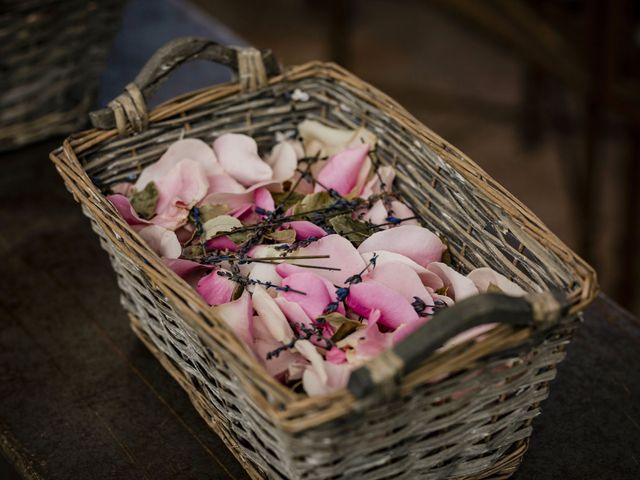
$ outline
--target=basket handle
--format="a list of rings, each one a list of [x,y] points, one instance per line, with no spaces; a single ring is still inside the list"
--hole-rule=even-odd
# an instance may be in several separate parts
[[[392,394],[402,376],[414,370],[427,358],[450,339],[471,328],[485,324],[500,323],[520,327],[533,327],[545,330],[558,323],[569,310],[569,305],[563,293],[544,292],[515,297],[497,293],[487,293],[473,296],[441,311],[426,323],[391,349],[384,352],[351,373],[347,389],[359,400],[375,392],[388,396]]]
[[[90,113],[90,119],[93,126],[99,129],[110,129],[117,127],[120,134],[125,134],[130,125],[134,131],[140,132],[146,129],[148,121],[146,102],[173,71],[186,62],[198,59],[208,60],[227,66],[237,73],[242,91],[251,91],[266,85],[269,76],[277,75],[280,71],[276,58],[270,50],[258,50],[252,47],[228,47],[207,39],[195,37],[180,37],[172,40],[157,50],[140,71],[133,82],[127,85],[124,92],[111,102],[107,107]]]

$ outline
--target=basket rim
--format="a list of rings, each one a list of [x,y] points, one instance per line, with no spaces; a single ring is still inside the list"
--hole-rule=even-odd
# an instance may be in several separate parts
[[[113,206],[92,182],[80,163],[78,155],[117,136],[117,129],[105,130],[90,129],[72,135],[65,140],[62,146],[51,152],[50,157],[75,199],[96,216],[103,218],[107,213],[105,234],[126,253],[135,265],[149,275],[187,323],[197,331],[208,346],[212,336],[222,336],[226,346],[238,356],[237,360],[252,372],[260,388],[238,376],[242,387],[256,405],[280,428],[293,432],[311,428],[340,417],[357,407],[354,397],[345,389],[321,396],[311,397],[295,393],[275,380],[244,347],[241,342],[226,323],[212,314],[208,306],[185,281],[167,267],[157,254],[149,249],[141,238],[117,213]],[[466,155],[428,128],[390,97],[343,68],[331,62],[313,61],[288,68],[282,73],[269,79],[268,86],[284,82],[315,78],[335,81],[355,95],[401,124],[413,136],[431,149],[491,201],[499,205],[520,228],[571,266],[577,280],[577,288],[572,291],[569,300],[571,304],[570,315],[580,313],[598,294],[597,276],[593,268],[561,241],[538,217]],[[514,343],[513,331],[507,327],[499,327],[488,333],[485,340],[470,346],[464,344],[448,351],[454,353],[466,346],[463,363],[458,363],[437,352],[412,374],[402,379],[399,391],[408,392],[416,385],[435,377],[433,368],[444,360],[449,367],[466,368],[487,353],[486,344],[509,346]],[[189,92],[161,104],[149,113],[149,125],[178,115],[184,111],[240,93],[239,83],[226,83]],[[215,325],[215,330],[208,325],[207,321]]]

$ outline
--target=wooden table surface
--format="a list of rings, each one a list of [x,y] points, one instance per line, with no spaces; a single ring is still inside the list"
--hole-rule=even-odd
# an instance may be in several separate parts
[[[130,331],[110,265],[86,219],[65,188],[46,156],[58,140],[0,156],[0,439],[1,448],[15,469],[28,478],[65,479],[128,479],[247,478],[245,473],[215,434],[209,431],[183,392]],[[551,396],[543,405],[543,414],[535,422],[531,446],[515,479],[640,478],[640,321],[605,296],[600,296],[588,311],[551,388]],[[10,478],[9,473],[0,471],[0,478]]]

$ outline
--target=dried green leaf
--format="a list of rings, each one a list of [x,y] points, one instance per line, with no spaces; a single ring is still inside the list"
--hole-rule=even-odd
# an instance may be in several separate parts
[[[290,243],[294,242],[296,238],[296,234],[295,230],[291,229],[285,229],[283,230],[279,230],[266,234],[266,238],[273,240],[278,243]]]
[[[246,242],[247,240],[254,232],[247,230],[246,231],[242,231],[233,233],[227,235],[232,241],[238,245],[240,245]]]
[[[145,219],[149,219],[154,216],[156,207],[158,201],[159,193],[155,184],[152,180],[145,187],[142,191],[134,191],[130,194],[129,199],[132,207],[141,218]]]
[[[332,341],[337,342],[343,339],[362,326],[362,324],[356,320],[350,319],[339,313],[335,312],[319,317],[319,319],[323,319],[329,323],[333,328],[335,332],[331,339]]]
[[[241,228],[243,225],[239,219],[229,215],[220,215],[203,223],[204,236],[204,240],[208,240],[224,232],[231,232],[237,228]]]
[[[449,286],[445,286],[435,290],[435,292],[436,294],[441,295],[448,296],[448,292]]]
[[[453,264],[453,260],[450,249],[449,244],[449,243],[446,238],[441,238],[442,243],[444,244],[446,248],[442,255],[441,260],[441,262],[451,267]]]
[[[331,205],[334,201],[334,200],[330,193],[326,191],[322,191],[306,195],[294,208],[294,214],[303,214],[325,208]]]
[[[199,207],[200,213],[200,219],[203,224],[217,217],[225,214],[229,212],[229,208],[225,205],[215,204],[213,205],[204,205]]]
[[[234,301],[240,298],[240,297],[244,291],[244,286],[240,284],[237,284],[233,291],[231,298],[231,301]]]
[[[357,246],[370,236],[372,233],[372,228],[366,223],[353,219],[350,214],[343,214],[330,218],[329,222],[337,234],[342,235]]]
[[[206,251],[203,245],[199,244],[195,245],[191,245],[183,248],[182,257],[189,260],[196,260],[196,261],[206,255]]]
[[[489,283],[489,284],[486,291],[488,293],[495,293],[504,294],[504,291],[497,285],[493,283]]]
[[[283,211],[287,210],[305,198],[305,195],[299,192],[288,192],[272,192],[273,199],[276,206],[282,206]]]

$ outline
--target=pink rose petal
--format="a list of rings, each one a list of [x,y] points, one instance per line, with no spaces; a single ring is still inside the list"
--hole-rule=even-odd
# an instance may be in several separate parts
[[[106,197],[114,206],[117,209],[119,213],[128,224],[132,226],[141,225],[150,225],[150,222],[139,217],[133,208],[129,200],[126,196],[119,194],[113,194]]]
[[[262,187],[255,190],[255,207],[263,210],[267,212],[271,212],[275,210],[275,204],[271,194],[266,188]]]
[[[204,270],[210,270],[214,268],[212,265],[201,264],[199,263],[184,259],[178,259],[180,258],[173,259],[163,258],[163,262],[180,277],[185,279],[189,277],[192,273]]]
[[[365,317],[369,316],[373,310],[380,310],[380,317],[378,323],[392,329],[397,329],[401,324],[415,322],[419,317],[409,301],[401,294],[376,281],[368,280],[363,282],[352,285],[346,300],[348,306],[356,313]]]
[[[318,182],[315,187],[314,191],[317,192],[327,189],[332,189],[336,191],[341,195],[345,195],[349,194],[356,184],[362,167],[369,151],[369,147],[366,143],[343,151],[331,157],[319,173],[316,178]]]
[[[414,301],[414,297],[418,297],[428,305],[432,305],[433,300],[423,284],[417,273],[410,267],[401,263],[386,263],[378,265],[365,275],[365,279],[370,279],[380,283],[404,296],[410,303]],[[432,311],[429,308],[428,312]]]
[[[288,287],[305,293],[301,294],[294,291],[286,291],[280,293],[287,301],[298,303],[311,319],[315,319],[323,314],[328,304],[337,301],[336,292],[336,288],[327,280],[311,272],[300,272],[286,277],[282,282],[282,286]],[[340,313],[344,313],[343,307]]]
[[[439,276],[423,267],[407,257],[403,255],[385,250],[377,250],[374,252],[370,252],[362,254],[363,261],[369,263],[375,252],[377,256],[376,265],[380,266],[389,263],[400,263],[409,267],[416,272],[425,286],[436,290],[441,288],[445,285]]]
[[[377,200],[370,210],[362,218],[375,225],[379,225],[389,223],[388,217],[392,216],[398,219],[403,220],[400,225],[418,225],[417,219],[405,220],[415,216],[415,214],[404,204],[398,201],[391,201],[390,207],[391,207],[392,214],[391,216],[382,200]],[[389,228],[393,225],[388,225],[382,228]]]
[[[385,250],[401,254],[413,260],[421,266],[425,266],[435,261],[439,261],[443,253],[446,248],[439,238],[429,230],[423,227],[415,225],[401,225],[394,228],[377,232],[362,242],[357,250],[362,254],[379,250]]]
[[[227,278],[217,274],[219,270],[215,270],[204,277],[198,282],[196,290],[209,305],[219,305],[230,301],[236,284]]]
[[[269,295],[263,287],[255,285],[253,295],[253,304],[254,308],[263,321],[266,327],[274,339],[282,344],[289,342],[294,336],[293,332],[285,316],[278,306],[274,299]]]
[[[213,148],[220,163],[226,172],[236,180],[243,185],[248,186],[261,182],[271,180],[273,173],[271,167],[258,156],[258,148],[254,139],[246,135],[231,133],[226,133],[217,138],[213,144]]]
[[[427,269],[437,274],[442,279],[444,284],[447,288],[447,296],[449,296],[458,302],[465,298],[479,293],[477,288],[472,280],[464,276],[445,264],[440,262],[434,262],[427,266]]]
[[[205,247],[207,251],[216,250],[228,250],[234,252],[238,250],[238,245],[234,242],[227,236],[223,234],[223,236],[216,237],[211,239],[206,242]]]
[[[153,251],[157,253],[159,256],[174,259],[179,257],[182,252],[182,248],[174,232],[158,225],[151,225],[141,228],[138,233]]]
[[[145,168],[140,175],[135,184],[136,190],[142,190],[150,181],[154,181],[157,185],[160,180],[164,179],[175,166],[179,162],[186,159],[192,160],[201,166],[206,175],[214,175],[223,173],[221,166],[217,162],[215,155],[211,147],[201,140],[195,139],[185,139],[174,142],[160,158],[159,160]]]
[[[208,194],[215,193],[241,193],[245,192],[245,188],[228,174],[225,173],[221,174],[207,176],[208,185]]]
[[[237,300],[217,305],[213,309],[214,314],[225,321],[250,350],[252,349],[254,343],[253,320],[253,309],[250,293],[245,290]]]
[[[325,355],[326,361],[332,363],[337,364],[341,364],[347,362],[347,357],[344,351],[337,347],[333,347],[327,351]]]
[[[275,145],[272,150],[267,162],[271,167],[273,171],[273,180],[280,182],[283,182],[290,179],[294,176],[297,166],[298,160],[298,156],[295,148],[293,142],[289,141],[284,141]]]
[[[300,220],[302,221],[293,221],[286,224],[284,226],[292,228],[296,233],[296,240],[305,240],[312,237],[321,238],[328,234],[320,227],[308,221]]]
[[[112,185],[111,186],[111,191],[115,194],[125,195],[126,196],[130,191],[134,184],[130,182],[119,182]]]
[[[323,270],[313,270],[316,274],[328,280],[332,283],[339,286],[343,286],[346,279],[353,275],[361,272],[366,266],[364,261],[354,246],[345,238],[336,234],[331,234],[313,242],[308,247],[300,248],[291,256],[317,256],[328,255],[328,258],[306,259],[297,262],[309,265],[338,268],[341,269],[337,271]],[[289,262],[295,265],[296,261],[292,259]],[[281,271],[277,272],[282,275]]]
[[[362,191],[360,196],[366,199],[373,195],[382,193],[383,191],[390,192],[395,178],[395,170],[389,166],[381,166],[371,179],[365,186]]]

